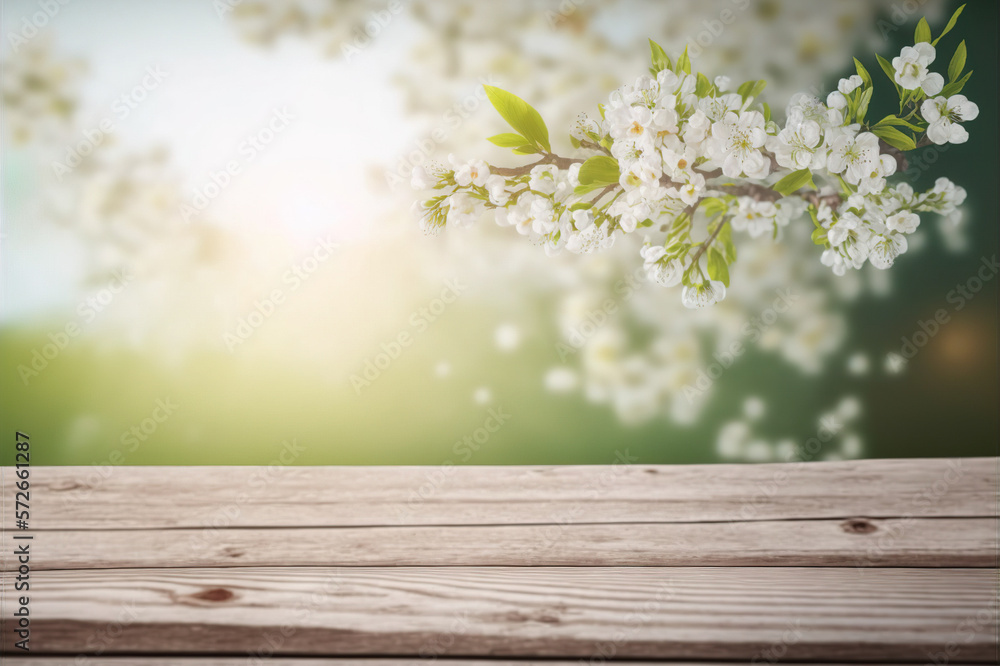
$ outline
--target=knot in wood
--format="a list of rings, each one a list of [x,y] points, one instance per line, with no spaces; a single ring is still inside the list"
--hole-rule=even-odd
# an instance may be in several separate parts
[[[868,534],[874,532],[878,529],[877,526],[866,518],[851,518],[842,523],[841,526],[845,532],[853,534]]]

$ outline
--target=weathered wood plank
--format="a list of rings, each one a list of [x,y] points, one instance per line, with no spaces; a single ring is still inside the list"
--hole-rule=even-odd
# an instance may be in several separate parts
[[[382,527],[369,528],[43,531],[34,534],[32,567],[36,570],[53,569],[208,567],[315,566],[697,566],[996,567],[998,520],[941,518],[937,519],[873,519],[774,521],[723,523]],[[19,564],[11,558],[6,561],[7,570],[14,570]]]
[[[497,656],[507,657],[708,659],[751,660],[781,649],[784,659],[836,661],[921,661],[954,641],[953,661],[990,662],[997,654],[996,569],[704,568],[455,568],[278,568],[242,569],[55,571],[33,573],[32,646],[36,653],[175,654],[243,656],[262,650],[280,655]],[[11,591],[11,574],[3,574],[8,595]],[[4,615],[5,630],[11,630],[11,619]]]
[[[432,525],[687,522],[747,520],[834,519],[862,516],[881,518],[984,517],[996,516],[997,458],[971,459],[883,460],[787,464],[654,466],[634,464],[555,467],[106,467],[32,468],[32,518],[36,529],[93,529],[205,527],[325,527],[379,525]],[[11,468],[2,470],[8,487],[13,480]],[[9,530],[14,514],[1,516]]]

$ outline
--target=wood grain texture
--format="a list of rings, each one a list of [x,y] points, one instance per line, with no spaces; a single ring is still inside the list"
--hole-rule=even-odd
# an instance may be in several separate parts
[[[588,658],[602,655],[624,658],[751,660],[779,648],[785,660],[920,661],[954,641],[960,648],[951,661],[988,662],[997,654],[996,571],[983,569],[681,568],[325,568],[52,571],[33,575],[32,648],[36,653],[170,654],[243,656],[259,650],[298,655],[474,656]],[[4,574],[5,591],[10,594],[11,576]],[[3,616],[4,631],[11,631],[11,619]]]
[[[330,527],[380,525],[485,525],[603,523],[651,523],[765,520],[839,519],[862,515],[877,518],[996,517],[996,458],[965,459],[889,460],[782,464],[661,466],[633,465],[546,467],[68,467],[32,468],[32,519],[36,529],[151,529],[193,527]],[[12,469],[4,469],[7,486],[13,482]],[[1,517],[10,530],[13,513]]]
[[[587,659],[604,651],[618,658],[727,659],[749,660],[779,646],[787,659],[838,660],[925,659],[928,652],[961,640],[961,650],[954,658],[974,662],[989,660],[996,652],[996,570],[957,569],[712,568],[432,568],[286,568],[123,570],[38,572],[34,579],[32,646],[37,653],[55,653],[102,649],[104,654],[233,654],[273,649],[277,654],[555,657]]]
[[[762,521],[731,523],[603,524],[336,528],[74,531],[45,531],[34,534],[32,568],[55,569],[208,567],[305,566],[828,566],[857,567],[912,566],[937,567],[996,567],[998,520],[941,518],[937,519],[877,519]],[[8,559],[5,566],[14,571],[18,562]]]
[[[997,662],[997,458],[946,460],[892,460],[777,465],[405,468],[32,468],[32,651],[59,665],[79,654],[101,657],[87,664],[253,663],[252,654],[282,656],[272,664],[332,663],[347,666],[389,666],[428,657],[461,666],[531,663],[531,659],[593,660],[752,661],[927,663],[932,655],[951,664]],[[4,552],[2,577],[5,604],[0,613],[4,649],[10,645],[14,561]],[[12,469],[0,469],[8,491]]]

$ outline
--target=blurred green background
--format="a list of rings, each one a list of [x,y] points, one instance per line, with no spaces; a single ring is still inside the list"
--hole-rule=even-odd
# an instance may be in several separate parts
[[[199,239],[195,255],[224,256],[242,242],[279,257],[270,263],[221,263],[226,279],[277,275],[313,248],[312,239],[331,230],[342,248],[246,343],[229,352],[222,337],[278,279],[205,296],[221,279],[200,275],[197,261],[158,273],[136,269],[138,285],[107,307],[115,313],[99,317],[26,382],[20,369],[68,322],[80,320],[75,305],[107,281],[107,263],[90,270],[93,233],[75,232],[79,203],[70,203],[67,222],[45,220],[46,178],[34,172],[60,151],[32,155],[39,138],[3,145],[3,316],[0,328],[0,426],[11,445],[0,448],[0,463],[12,463],[14,430],[31,434],[33,465],[269,464],[290,441],[296,444],[295,464],[610,464],[621,451],[644,463],[690,463],[737,459],[718,448],[720,426],[740,418],[746,396],[760,397],[768,407],[753,423],[761,438],[802,444],[817,433],[817,418],[848,396],[862,407],[851,427],[864,445],[846,456],[895,457],[996,455],[998,442],[997,283],[995,276],[957,313],[947,295],[998,252],[997,2],[972,2],[940,49],[944,60],[964,38],[974,76],[964,92],[981,108],[967,144],[935,152],[936,162],[913,182],[919,191],[943,174],[968,190],[964,222],[965,251],[949,252],[926,220],[927,247],[897,260],[889,296],[862,295],[836,306],[848,332],[817,373],[803,373],[765,350],[751,350],[724,374],[694,424],[665,416],[629,423],[579,390],[562,393],[546,389],[544,372],[559,365],[558,288],[514,281],[497,260],[497,278],[467,277],[472,286],[358,395],[349,380],[400,331],[412,331],[410,315],[441,292],[440,274],[465,275],[447,239],[410,235],[416,223],[405,215],[406,191],[385,193],[381,170],[370,176],[362,154],[345,148],[336,167],[310,166],[277,196],[298,205],[306,188],[322,191],[348,169],[330,203],[345,220],[329,227],[321,204],[279,244],[264,222],[221,224],[217,235]],[[241,59],[264,71],[262,86],[287,69],[302,91],[314,84],[294,64],[303,60],[332,74],[314,85],[335,85],[333,105],[358,106],[352,119],[329,118],[331,141],[355,132],[372,137],[371,159],[391,166],[471,85],[420,117],[393,81],[401,49],[422,49],[415,24],[436,39],[435,17],[402,18],[358,57],[355,70],[312,50],[294,41],[266,50],[238,37],[229,16],[195,15],[187,67],[218,56],[220,71]],[[120,39],[124,53],[142,40],[119,29],[157,31],[152,18],[112,16],[121,3],[97,3],[86,17],[69,6],[51,22],[60,49],[86,60],[88,43]],[[167,87],[123,122],[117,145],[182,136],[207,137],[218,119],[167,127],[162,119],[181,107],[194,119],[212,81],[205,78],[183,103]],[[536,25],[558,2],[540,10],[534,2],[536,40],[558,44],[546,63],[553,71],[572,66],[574,32],[615,24],[615,9],[568,18],[554,28]],[[918,13],[897,29],[887,2],[861,27],[889,59],[909,42]],[[900,372],[885,372],[882,361],[943,307],[952,318]],[[79,109],[96,108],[67,134],[73,138],[107,112],[108,102],[143,69],[136,68],[77,96]],[[254,187],[279,187],[267,172],[304,159],[293,151],[259,167],[214,213],[235,218]],[[182,190],[188,194],[232,153],[233,141],[195,165]],[[370,104],[380,104],[413,121],[391,130],[361,124]],[[510,418],[474,450],[458,445],[498,409]],[[853,71],[849,56],[821,71],[824,91]],[[3,6],[5,26],[17,24],[35,5],[10,1]],[[243,133],[260,125],[271,100],[260,100],[257,116],[234,120]],[[495,133],[490,109],[477,111],[475,131],[480,137]],[[645,39],[623,46],[629,64],[646,59]],[[871,48],[862,43],[853,49],[883,85]],[[135,60],[143,66],[157,58],[165,43],[155,40]],[[663,14],[688,11],[690,4],[665,2],[643,10]],[[868,359],[868,373],[849,373],[848,359],[860,352]],[[209,336],[165,337],[163,330],[185,329],[185,321]],[[498,329],[514,322],[519,341],[497,344]],[[932,27],[936,34],[958,3],[942,3]],[[598,102],[614,84],[595,78],[589,97]],[[150,421],[159,400],[177,406],[162,422]],[[87,65],[91,76],[113,58],[106,48]],[[156,249],[130,265],[144,269],[166,253]],[[447,67],[431,57],[426,76],[448,77]],[[460,58],[476,58],[475,43],[455,41]],[[162,296],[172,284],[190,281],[181,298]],[[189,2],[159,12],[160,16],[187,15]],[[309,112],[302,115],[302,145],[309,147]],[[351,101],[353,76],[370,88]],[[772,3],[756,3],[752,11],[769,19]],[[392,228],[391,240],[357,229]],[[481,140],[464,148],[466,158],[486,149]],[[185,165],[185,145],[178,138],[175,163]],[[8,130],[19,122],[8,107],[3,120]],[[5,64],[17,60],[8,47]]]

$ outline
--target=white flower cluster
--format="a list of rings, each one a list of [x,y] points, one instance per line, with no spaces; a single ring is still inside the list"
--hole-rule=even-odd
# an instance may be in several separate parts
[[[870,196],[852,195],[842,204],[838,216],[825,203],[820,206],[816,216],[831,247],[823,251],[820,261],[841,276],[849,269],[860,269],[868,260],[875,268],[884,269],[891,267],[898,256],[906,252],[908,245],[906,236],[916,231],[920,223],[919,211],[935,212],[944,215],[955,215],[966,197],[966,191],[942,176],[932,189],[916,195],[910,185],[903,183]]]
[[[430,176],[419,166],[414,171],[413,186],[447,191],[421,204],[425,230],[435,232],[449,224],[463,226],[473,222],[483,210],[494,210],[497,224],[511,226],[553,255],[563,249],[580,254],[609,249],[619,237],[645,228],[663,242],[648,241],[641,254],[649,279],[664,286],[683,285],[681,299],[685,306],[698,309],[724,300],[729,282],[729,267],[737,258],[733,232],[779,240],[783,228],[808,213],[817,229],[812,240],[824,248],[820,261],[840,275],[869,261],[875,268],[887,269],[907,248],[906,236],[917,230],[920,210],[951,215],[964,198],[964,190],[941,178],[934,189],[916,196],[907,184],[888,185],[906,151],[916,148],[921,133],[928,143],[964,142],[969,136],[960,123],[978,116],[977,106],[958,93],[967,78],[956,81],[964,65],[964,41],[949,68],[950,84],[929,69],[936,52],[923,33],[923,21],[914,46],[905,47],[892,64],[879,60],[899,92],[900,113],[873,123],[865,119],[876,87],[860,62],[857,74],[842,79],[824,101],[803,92],[791,97],[783,127],[771,119],[771,109],[758,99],[767,82],[749,80],[733,91],[727,78],[692,73],[686,51],[675,63],[652,41],[653,76],[643,76],[613,92],[597,120],[583,116],[570,134],[575,147],[589,152],[590,158],[556,156],[549,148],[548,131],[537,112],[517,97],[497,89],[487,89],[495,106],[518,133],[494,136],[491,141],[514,148],[516,153],[540,155],[536,163],[518,168],[495,168],[478,159],[464,164],[452,159],[452,169]],[[692,240],[698,213],[706,218],[704,240]]]

